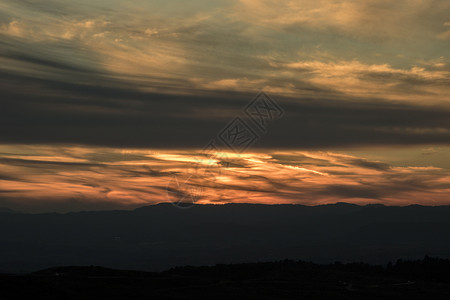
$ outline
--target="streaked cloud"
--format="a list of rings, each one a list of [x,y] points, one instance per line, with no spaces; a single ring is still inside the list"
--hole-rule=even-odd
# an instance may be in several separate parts
[[[233,203],[246,202],[274,204],[279,203],[291,203],[311,205],[337,202],[366,203],[380,203],[390,205],[407,205],[413,203],[428,205],[449,204],[450,179],[449,166],[425,165],[429,159],[417,156],[414,165],[405,165],[401,161],[391,164],[342,153],[325,151],[285,151],[255,152],[242,154],[216,153],[208,160],[197,151],[125,150],[106,148],[30,146],[2,146],[0,182],[1,205],[28,211],[70,210],[114,208],[128,208],[169,201],[167,189],[172,178],[198,188],[199,196],[198,203]],[[449,149],[444,148],[432,153],[450,154]],[[209,172],[201,172],[206,168]]]
[[[331,31],[335,33],[364,39],[372,38],[381,43],[391,39],[409,39],[422,38],[426,35],[434,39],[439,26],[448,19],[449,2],[441,0],[424,1],[416,0],[402,0],[394,2],[383,0],[355,1],[336,1],[330,0],[306,1],[252,0],[240,0],[236,6],[236,17],[259,26],[274,27],[280,31],[295,32],[300,33],[305,28],[321,31]]]
[[[203,91],[229,91],[252,92],[262,89],[275,94],[293,96],[326,97],[330,94],[364,98],[376,97],[414,102],[436,101],[448,103],[449,64],[443,61],[437,68],[419,62],[448,56],[445,50],[449,7],[448,1],[391,1],[375,0],[361,2],[347,1],[287,1],[265,0],[219,1],[213,4],[195,0],[191,8],[178,1],[180,8],[157,1],[140,1],[131,3],[123,1],[97,2],[94,6],[88,2],[74,4],[68,1],[54,2],[49,0],[38,3],[23,1],[4,1],[1,8],[9,14],[0,14],[0,32],[4,37],[1,60],[5,69],[20,74],[30,71],[29,75],[60,80],[63,72],[66,81],[86,83],[80,72],[100,85],[111,85],[110,79],[141,91],[183,94],[194,94]],[[307,65],[306,69],[299,68],[300,64]]]
[[[450,71],[444,70],[427,70],[423,67],[412,67],[409,69],[397,69],[387,64],[364,64],[356,60],[352,61],[346,61],[330,62],[326,63],[318,61],[306,61],[292,62],[281,66],[275,63],[271,64],[275,67],[286,67],[289,69],[295,70],[297,75],[304,76],[305,80],[316,86],[363,98],[378,97],[385,99],[410,101],[411,94],[414,93],[414,99],[415,103],[429,104],[437,102],[448,104],[448,100],[450,81]],[[433,64],[437,68],[445,66],[443,62]]]

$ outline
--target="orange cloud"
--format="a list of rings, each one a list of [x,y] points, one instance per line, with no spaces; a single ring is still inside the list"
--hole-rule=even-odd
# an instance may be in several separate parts
[[[450,190],[450,173],[448,169],[437,166],[395,166],[357,156],[333,152],[315,151],[274,151],[239,154],[228,152],[216,153],[207,159],[199,152],[188,150],[169,151],[137,150],[124,151],[112,148],[78,147],[14,146],[4,146],[0,160],[0,190],[4,205],[37,211],[54,209],[63,210],[104,208],[105,203],[112,207],[133,207],[175,200],[167,196],[171,193],[196,193],[195,200],[198,204],[213,203],[291,203],[311,205],[336,202],[367,203],[381,203],[391,205],[404,205],[415,203],[428,205],[449,204],[450,200],[446,196]],[[174,179],[187,185],[170,186],[170,182]]]

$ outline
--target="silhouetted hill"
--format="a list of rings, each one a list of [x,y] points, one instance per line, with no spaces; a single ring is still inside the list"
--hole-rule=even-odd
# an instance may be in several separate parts
[[[399,261],[384,267],[360,263],[319,265],[308,262],[287,260],[272,262],[237,264],[225,264],[213,266],[194,267],[190,266],[174,268],[160,273],[110,269],[96,266],[84,267],[61,267],[48,269],[21,276],[0,275],[0,287],[2,299],[176,299],[409,299],[450,299],[450,260],[426,257],[416,261]]]
[[[111,211],[35,214],[0,214],[0,272],[29,272],[57,265],[100,265],[113,268],[158,271],[181,265],[211,265],[219,263],[231,263],[293,259],[325,263],[337,261],[362,261],[372,263],[385,263],[396,258],[415,259],[426,255],[450,258],[450,206],[431,207],[421,206],[391,207],[376,205],[361,206],[343,203],[331,205],[310,206],[294,205],[259,205],[253,204],[197,205],[189,209],[179,209],[170,204],[162,204],[144,207],[131,211]]]

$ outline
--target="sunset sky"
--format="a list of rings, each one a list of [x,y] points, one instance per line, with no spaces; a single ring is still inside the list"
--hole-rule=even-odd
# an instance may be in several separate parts
[[[174,182],[191,182],[184,194],[192,187],[198,188],[196,203],[290,203],[310,205],[341,202],[399,205],[419,204],[428,205],[450,204],[450,0],[353,1],[205,0],[182,1],[64,0],[0,0],[0,206],[28,212],[70,211],[129,208],[169,201]],[[221,134],[235,117],[249,125],[258,138],[242,152],[223,145],[207,156],[202,149]],[[262,129],[245,114],[245,108],[263,90],[284,112]]]

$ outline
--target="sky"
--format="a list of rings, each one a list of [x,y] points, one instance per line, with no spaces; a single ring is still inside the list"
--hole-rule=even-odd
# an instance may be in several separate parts
[[[169,201],[174,195],[197,193],[195,203],[291,203],[309,205],[343,202],[394,205],[422,204],[427,205],[450,204],[450,56],[450,2],[445,0],[291,1],[268,0],[168,1],[130,1],[0,0],[0,207],[35,212],[129,208]],[[242,149],[231,148],[225,143],[207,155],[203,149],[211,141],[220,137],[237,116],[254,134],[253,142]],[[270,97],[280,114],[261,128],[244,109],[255,104],[261,90]]]

